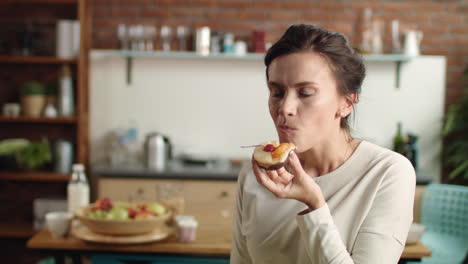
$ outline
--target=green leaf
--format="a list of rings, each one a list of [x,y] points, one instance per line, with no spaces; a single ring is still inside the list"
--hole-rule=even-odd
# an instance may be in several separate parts
[[[468,160],[464,160],[466,161],[461,164],[461,165],[457,167],[449,174],[449,178],[452,179],[456,177],[465,170],[466,170],[468,171]],[[466,171],[465,172],[466,175]]]

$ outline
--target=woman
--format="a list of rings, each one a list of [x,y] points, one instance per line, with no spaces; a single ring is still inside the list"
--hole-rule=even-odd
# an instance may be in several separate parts
[[[273,171],[264,171],[252,160],[251,165],[243,168],[238,179],[237,213],[234,220],[231,263],[282,263],[397,263],[401,255],[411,223],[415,184],[415,172],[409,161],[401,155],[368,142],[354,139],[349,132],[348,119],[357,100],[365,74],[365,69],[361,58],[351,47],[343,35],[308,25],[293,25],[285,33],[268,51],[265,58],[266,74],[269,91],[269,109],[281,142],[290,142],[296,144],[297,150],[291,153],[286,167]]]

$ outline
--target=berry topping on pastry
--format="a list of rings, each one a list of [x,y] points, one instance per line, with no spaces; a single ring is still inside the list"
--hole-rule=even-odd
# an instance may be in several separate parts
[[[269,170],[275,170],[280,168],[284,166],[291,151],[295,150],[296,146],[291,143],[280,143],[276,141],[271,141],[260,144],[256,147],[254,151],[254,158],[258,165],[262,168]]]

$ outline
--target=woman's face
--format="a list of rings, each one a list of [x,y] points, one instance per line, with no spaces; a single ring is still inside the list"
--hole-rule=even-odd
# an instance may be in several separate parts
[[[269,105],[270,114],[274,122],[281,142],[290,142],[296,144],[298,153],[304,152],[322,142],[335,139],[340,130],[340,119],[342,114],[349,115],[350,108],[345,97],[338,93],[336,81],[326,60],[316,53],[310,52],[301,52],[278,57],[273,60],[268,69]]]

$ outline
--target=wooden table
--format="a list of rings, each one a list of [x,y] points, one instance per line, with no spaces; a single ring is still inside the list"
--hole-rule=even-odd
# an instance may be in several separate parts
[[[35,234],[27,243],[28,248],[65,254],[76,255],[86,255],[96,253],[128,253],[141,254],[156,253],[173,254],[215,256],[228,257],[230,253],[231,243],[231,236],[230,232],[222,232],[223,228],[200,226],[197,233],[197,238],[195,242],[191,243],[178,243],[173,235],[165,240],[153,243],[134,245],[117,245],[93,243],[85,242],[74,237],[62,238],[53,238],[47,230],[43,230]],[[406,246],[401,257],[400,263],[407,261],[417,261],[424,257],[431,256],[431,251],[420,242],[418,243]]]

